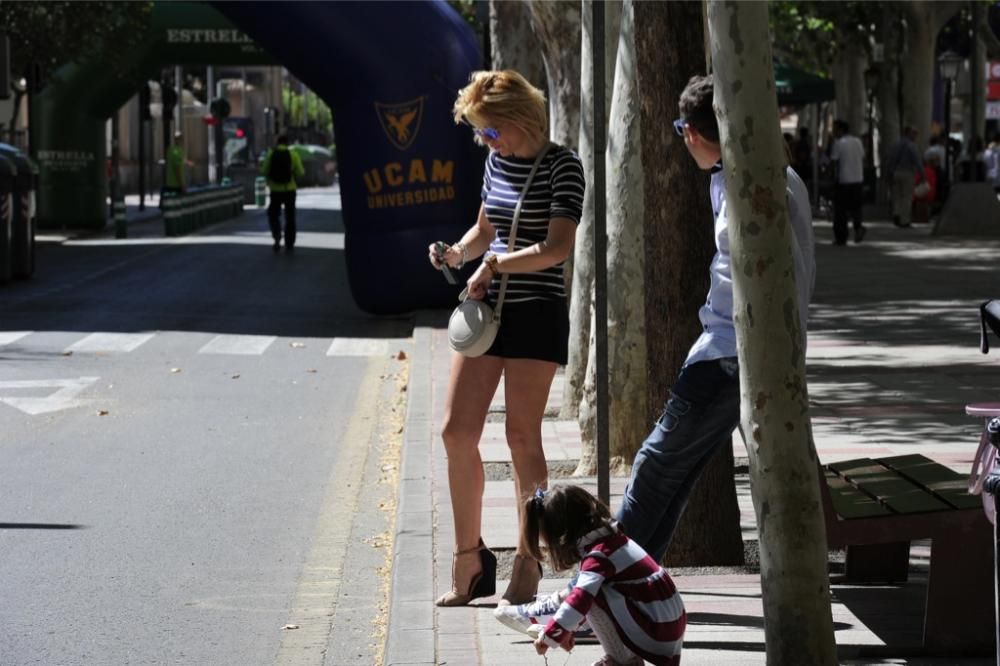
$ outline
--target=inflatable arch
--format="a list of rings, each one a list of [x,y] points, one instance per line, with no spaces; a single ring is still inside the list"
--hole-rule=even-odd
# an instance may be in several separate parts
[[[456,292],[426,261],[426,246],[433,240],[454,241],[475,219],[485,153],[474,145],[467,129],[453,125],[450,110],[457,92],[482,60],[471,28],[443,1],[409,1],[401,2],[260,2],[204,4],[165,2],[154,6],[151,36],[136,53],[121,55],[134,64],[138,79],[126,82],[105,64],[72,65],[60,70],[58,80],[41,93],[32,118],[36,125],[36,150],[41,172],[38,224],[43,227],[82,226],[100,228],[105,225],[104,124],[107,118],[133,95],[137,82],[171,64],[282,64],[330,105],[336,126],[347,267],[352,295],[360,308],[379,315],[453,304]]]

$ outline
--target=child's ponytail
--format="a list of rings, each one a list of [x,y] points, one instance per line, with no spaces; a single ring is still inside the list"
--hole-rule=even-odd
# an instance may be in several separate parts
[[[520,536],[522,550],[538,561],[544,560],[540,544],[540,538],[541,524],[544,518],[544,491],[538,488],[533,495],[524,501],[523,512],[524,518],[522,532]]]

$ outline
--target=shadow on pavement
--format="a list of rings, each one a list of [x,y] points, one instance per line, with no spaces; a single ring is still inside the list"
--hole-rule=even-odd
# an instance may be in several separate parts
[[[46,231],[37,244],[37,269],[33,279],[0,285],[1,330],[39,329],[44,321],[45,330],[123,332],[176,330],[248,335],[271,335],[291,337],[409,337],[412,332],[413,316],[377,317],[358,309],[350,294],[344,256],[344,229],[340,211],[332,208],[299,208],[297,217],[298,237],[294,251],[274,253],[265,211],[248,209],[242,217],[208,227],[185,237],[165,238],[161,221],[147,221],[131,226],[128,239],[115,240],[111,228],[92,234],[69,237]]]

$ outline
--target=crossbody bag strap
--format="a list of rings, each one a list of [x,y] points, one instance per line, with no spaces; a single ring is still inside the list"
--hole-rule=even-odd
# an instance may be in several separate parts
[[[532,184],[537,171],[542,160],[549,151],[553,145],[550,141],[543,148],[537,156],[516,204],[513,215],[510,235],[507,247],[510,253],[516,246],[516,238],[519,219],[523,202]],[[506,273],[501,276],[501,282],[498,296],[497,303],[494,309],[494,320],[499,320],[505,296],[509,274]]]

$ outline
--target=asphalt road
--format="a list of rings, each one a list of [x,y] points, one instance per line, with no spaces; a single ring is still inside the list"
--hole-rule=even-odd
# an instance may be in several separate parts
[[[36,277],[0,286],[0,664],[367,664],[377,660],[377,617],[389,511],[394,493],[393,420],[406,367],[394,354],[407,346],[413,321],[370,317],[356,308],[348,295],[337,194],[329,190],[300,193],[300,237],[294,254],[273,254],[262,210],[184,238],[165,239],[159,225],[137,224],[126,241],[103,234],[70,238],[49,234],[39,244]]]

